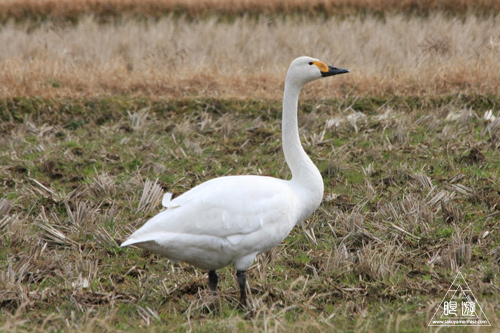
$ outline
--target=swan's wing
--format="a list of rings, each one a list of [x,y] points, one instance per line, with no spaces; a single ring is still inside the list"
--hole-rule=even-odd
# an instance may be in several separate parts
[[[175,205],[190,207],[189,212],[192,213],[196,212],[198,218],[193,217],[193,223],[189,223],[197,230],[203,230],[203,234],[212,230],[213,235],[220,235],[224,236],[239,233],[247,233],[252,232],[284,215],[290,206],[293,194],[287,182],[275,178],[255,176],[234,176],[217,178],[207,182],[172,201]]]
[[[231,243],[238,243],[244,235],[254,232],[264,227],[279,223],[282,227],[291,229],[294,224],[293,217],[295,196],[286,181],[268,177],[254,176],[232,176],[213,179],[201,184],[175,199],[171,200],[169,195],[165,196],[163,204],[169,208],[155,216],[139,229],[125,242],[123,246],[157,239],[158,235],[164,233],[175,233],[221,237],[227,238]]]

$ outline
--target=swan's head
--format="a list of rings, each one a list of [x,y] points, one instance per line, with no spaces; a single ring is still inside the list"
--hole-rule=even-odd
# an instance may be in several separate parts
[[[303,85],[309,82],[320,78],[339,74],[348,73],[350,70],[330,66],[317,59],[305,56],[302,56],[292,61],[287,74],[287,80],[289,79]]]

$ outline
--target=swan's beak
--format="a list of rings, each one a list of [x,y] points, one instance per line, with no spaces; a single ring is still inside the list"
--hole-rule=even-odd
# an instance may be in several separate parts
[[[322,77],[325,77],[339,74],[348,73],[351,71],[347,69],[344,69],[331,66],[328,66],[328,71],[321,71]]]

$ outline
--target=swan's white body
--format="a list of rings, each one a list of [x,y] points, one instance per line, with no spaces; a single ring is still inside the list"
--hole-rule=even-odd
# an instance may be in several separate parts
[[[281,242],[289,233],[295,224],[310,215],[319,203],[323,189],[321,186],[314,204],[305,204],[305,199],[300,190],[292,182],[269,177],[255,176],[230,176],[213,179],[201,184],[166,204],[172,207],[155,216],[132,235],[122,246],[134,244],[164,256],[174,261],[183,261],[203,269],[210,270],[218,269],[235,262],[237,270],[246,270],[253,262],[257,254],[268,251]]]
[[[246,271],[259,253],[267,252],[285,239],[295,225],[310,216],[320,204],[324,190],[323,181],[320,173],[304,151],[300,143],[297,120],[297,109],[299,93],[305,83],[326,76],[344,73],[349,71],[327,66],[319,60],[307,57],[300,57],[293,61],[287,73],[283,102],[282,140],[285,159],[292,172],[292,180],[285,180],[261,176],[232,176],[216,178],[201,184],[172,200],[170,192],[166,194],[162,204],[168,208],[154,217],[129,237],[121,246],[134,245],[162,255],[174,261],[182,261],[207,270],[215,270],[234,263],[238,271]]]

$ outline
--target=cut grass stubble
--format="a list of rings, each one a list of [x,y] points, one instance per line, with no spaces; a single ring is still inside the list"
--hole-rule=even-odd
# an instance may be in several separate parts
[[[80,108],[66,113],[67,103],[35,100],[10,106],[12,110],[37,105],[31,116],[25,108],[25,118],[0,123],[4,135],[0,139],[0,189],[4,196],[0,201],[0,235],[3,246],[0,250],[0,293],[3,329],[78,330],[99,326],[106,330],[138,328],[201,329],[271,329],[323,330],[339,327],[365,331],[404,328],[426,325],[437,302],[445,295],[457,269],[462,269],[493,326],[498,324],[498,307],[495,296],[499,282],[498,259],[498,208],[500,204],[498,139],[487,130],[495,122],[482,116],[485,110],[458,107],[458,100],[432,109],[411,108],[408,112],[396,112],[389,101],[362,113],[356,110],[368,101],[359,99],[348,107],[331,102],[305,103],[300,114],[301,132],[305,148],[325,176],[325,199],[320,208],[302,228],[296,228],[280,247],[259,258],[250,270],[251,304],[246,311],[236,311],[238,291],[231,269],[221,270],[221,300],[213,299],[206,287],[204,273],[184,264],[173,265],[155,255],[136,249],[120,249],[117,244],[158,210],[160,195],[167,190],[178,194],[207,179],[227,174],[261,174],[289,178],[280,149],[279,103],[235,102],[220,104],[208,101],[168,103],[125,100],[102,103],[108,107]]]
[[[157,20],[121,19],[106,25],[100,16],[79,16],[75,24],[25,21],[5,24],[0,31],[0,98],[0,244],[0,330],[70,331],[150,329],[165,330],[273,330],[323,331],[327,330],[396,331],[425,327],[459,268],[464,274],[494,328],[499,326],[498,287],[499,281],[500,133],[499,100],[500,34],[498,18],[464,14],[460,19],[438,14],[418,17],[390,12],[381,17],[361,16],[334,18],[307,16],[235,16],[224,20],[212,15],[198,21],[170,14]],[[230,268],[221,271],[221,299],[214,299],[207,290],[204,273],[184,264],[171,264],[155,255],[135,249],[120,249],[117,244],[159,210],[160,197],[166,190],[177,195],[210,178],[230,174],[260,174],[286,178],[290,176],[281,153],[280,106],[285,72],[290,60],[303,53],[351,70],[348,76],[314,83],[304,88],[299,122],[303,145],[325,178],[325,198],[319,210],[272,252],[259,257],[249,272],[251,303],[247,310],[237,310],[237,285]],[[48,2],[27,1],[42,6]]]

